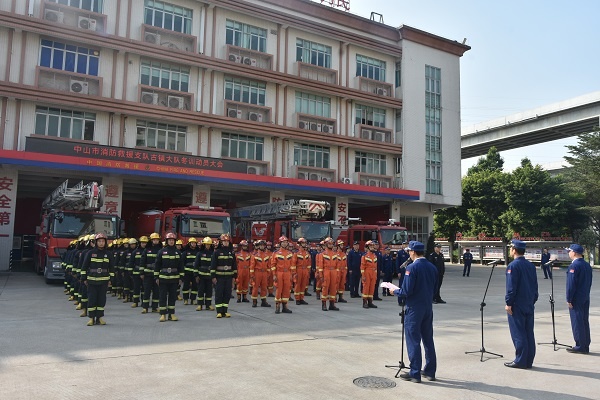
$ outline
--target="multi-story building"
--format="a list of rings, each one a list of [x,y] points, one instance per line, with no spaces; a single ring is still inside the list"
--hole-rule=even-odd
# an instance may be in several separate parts
[[[4,0],[0,2],[0,134],[0,253],[7,254],[14,236],[33,232],[42,199],[66,178],[100,181],[107,190],[104,209],[127,217],[141,207],[177,204],[214,205],[233,207],[298,197],[330,201],[334,205],[332,218],[340,221],[357,215],[393,218],[406,226],[415,238],[424,239],[433,226],[432,213],[437,208],[460,204],[460,96],[459,59],[470,47],[408,26],[392,27],[307,0]]]

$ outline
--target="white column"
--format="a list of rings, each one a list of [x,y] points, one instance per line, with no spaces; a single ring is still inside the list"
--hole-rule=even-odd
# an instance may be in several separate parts
[[[348,225],[349,209],[348,197],[336,197],[336,202],[335,206],[334,213],[335,224],[340,225]]]
[[[0,168],[0,256],[0,271],[7,271],[9,268],[10,252],[13,248],[14,219],[15,219],[16,202],[18,179],[18,171],[5,168]]]
[[[399,200],[395,200],[391,203],[390,208],[390,212],[389,214],[391,219],[393,219],[398,222],[399,220],[400,222],[400,206],[401,204]]]
[[[280,191],[271,191],[270,194],[270,203],[281,201],[285,200],[285,193]]]
[[[102,184],[104,188],[104,203],[100,211],[105,213],[114,214],[120,216],[122,211],[123,191],[123,179],[119,177],[107,177],[103,179]]]
[[[210,205],[211,190],[210,186],[206,185],[193,185],[193,194],[192,198],[191,205],[196,206],[205,207],[209,207]]]

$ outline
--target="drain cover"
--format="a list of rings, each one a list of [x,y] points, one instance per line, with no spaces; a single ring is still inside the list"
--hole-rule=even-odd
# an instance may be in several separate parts
[[[367,376],[363,377],[360,377],[353,380],[353,383],[358,386],[364,388],[368,388],[381,389],[392,388],[396,386],[395,382],[389,379],[381,377],[371,376]]]

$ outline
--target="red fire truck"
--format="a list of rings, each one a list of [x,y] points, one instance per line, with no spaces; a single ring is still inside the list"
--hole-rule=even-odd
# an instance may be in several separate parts
[[[176,234],[178,239],[182,239],[184,242],[191,237],[195,237],[199,240],[204,237],[218,238],[223,233],[230,233],[230,215],[224,209],[217,207],[209,207],[190,206],[186,207],[172,208],[165,211],[155,210],[146,211],[139,214],[134,225],[134,229],[136,237],[157,232],[164,238],[168,232],[172,232]]]
[[[297,241],[301,236],[310,242],[318,242],[331,235],[331,226],[329,222],[323,220],[330,207],[329,203],[324,201],[304,200],[286,200],[283,201],[239,208],[230,212],[234,223],[234,239],[236,243],[243,239],[253,241],[261,239],[275,243],[281,235],[287,236],[292,241]]]
[[[377,240],[380,245],[380,251],[386,247],[390,247],[391,251],[394,256],[401,247],[402,243],[408,240],[408,233],[405,227],[399,226],[401,224],[391,219],[387,221],[377,221],[377,224],[360,224],[352,225],[341,231],[338,237],[346,243],[360,242],[360,250],[364,249],[365,242],[369,240]]]
[[[61,266],[61,259],[71,241],[84,235],[104,232],[109,240],[118,237],[119,229],[119,216],[97,212],[103,206],[103,186],[93,182],[84,185],[83,180],[69,189],[67,179],[45,199],[42,205],[41,223],[37,228],[37,237],[34,250],[34,269],[39,274],[43,274],[47,282],[64,278],[64,271]]]

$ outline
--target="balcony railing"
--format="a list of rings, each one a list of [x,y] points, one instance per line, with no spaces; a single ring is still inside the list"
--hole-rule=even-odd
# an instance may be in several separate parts
[[[392,131],[393,130],[369,125],[359,124],[355,124],[355,137],[362,139],[375,141],[380,142],[389,143],[393,143],[392,138]]]
[[[303,129],[310,130],[316,132],[321,132],[331,134],[336,134],[336,120],[334,119],[324,117],[316,116],[308,114],[296,113],[296,127]]]
[[[93,12],[80,8],[68,6],[54,2],[45,0],[42,2],[41,17],[47,21],[87,30],[99,32],[106,32],[107,19],[106,15]]]
[[[243,64],[249,67],[252,67],[264,69],[272,69],[272,63],[273,57],[271,54],[260,52],[231,45],[226,45],[226,54],[229,61],[231,62]]]
[[[294,165],[292,172],[292,177],[298,179],[314,181],[329,182],[336,182],[336,171],[332,169],[311,167],[298,165]]]
[[[389,97],[394,97],[395,93],[393,85],[385,82],[375,80],[360,76],[356,76],[357,84],[357,88],[362,91],[374,93],[380,96]]]
[[[337,71],[333,69],[327,68],[322,67],[311,64],[300,62],[296,62],[297,68],[297,73],[300,77],[332,84],[337,84]]]
[[[53,89],[76,94],[85,95],[101,96],[102,86],[102,78],[68,71],[54,69],[45,67],[36,66],[36,86],[42,88]]]
[[[387,188],[391,188],[394,187],[393,182],[395,178],[385,175],[369,174],[365,173],[357,172],[353,174],[353,179],[352,183],[367,186]]]
[[[168,90],[145,85],[139,85],[139,101],[144,104],[161,106],[166,107],[183,110],[193,110],[194,98],[192,93]]]
[[[143,41],[152,44],[169,48],[175,50],[195,52],[197,48],[197,37],[190,35],[145,24],[142,24],[142,28],[141,37]]]
[[[272,110],[270,107],[267,107],[244,103],[229,100],[225,100],[225,115],[231,118],[243,119],[255,122],[259,122],[270,123]]]

